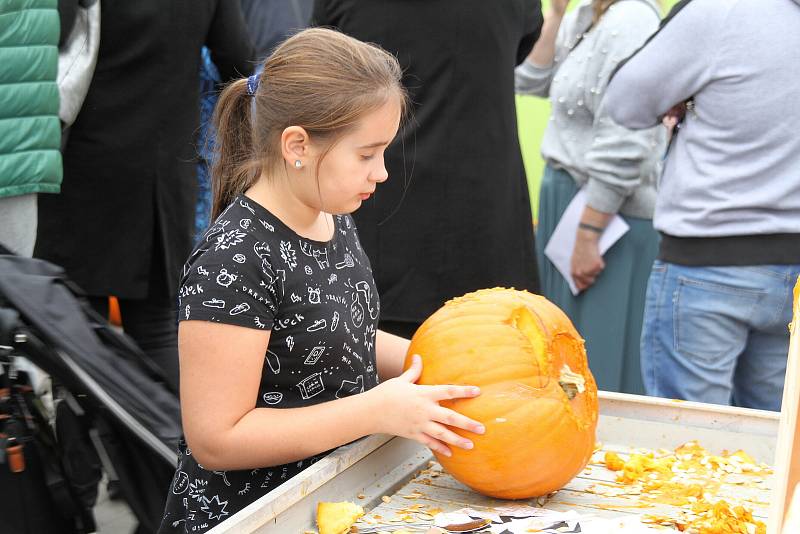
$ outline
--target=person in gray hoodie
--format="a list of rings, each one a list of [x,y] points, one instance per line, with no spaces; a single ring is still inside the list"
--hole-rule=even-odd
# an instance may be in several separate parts
[[[644,131],[632,131],[611,121],[601,101],[609,75],[619,62],[638,48],[659,27],[660,9],[656,0],[584,0],[572,11],[566,13],[567,0],[552,1],[540,37],[526,61],[516,69],[516,92],[550,97],[553,111],[540,150],[547,164],[542,181],[536,239],[542,294],[566,312],[586,341],[590,366],[600,389],[642,394],[639,343],[649,266],[656,254],[659,239],[651,223],[655,200],[654,180],[665,145],[665,130],[661,126]],[[581,293],[574,297],[566,279],[543,252],[565,210],[580,189],[586,192],[586,202],[571,253],[571,275]],[[602,256],[597,243],[612,217],[619,213],[631,229]]]
[[[650,128],[678,108],[680,121],[673,137],[659,188],[654,223],[663,240],[649,280],[641,348],[644,381],[648,394],[682,399],[780,411],[789,339],[787,328],[792,312],[792,287],[800,272],[800,104],[800,0],[687,0],[656,35],[618,70],[608,87],[604,103],[612,119],[631,128]]]

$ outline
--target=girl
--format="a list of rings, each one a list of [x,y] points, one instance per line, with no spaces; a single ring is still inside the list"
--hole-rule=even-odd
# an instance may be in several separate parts
[[[180,444],[179,462],[160,532],[205,532],[322,457],[327,451],[372,433],[386,433],[414,439],[446,455],[451,445],[469,449],[473,443],[446,428],[444,424],[482,434],[484,426],[439,405],[437,401],[479,395],[478,389],[470,386],[415,386],[422,367],[419,358],[401,375],[408,340],[376,330],[380,307],[368,259],[362,251],[351,214],[388,178],[383,161],[384,151],[395,136],[407,103],[397,59],[380,49],[327,29],[308,29],[288,39],[267,59],[260,77],[233,82],[222,94],[215,113],[217,155],[212,170],[214,223],[186,263],[180,291],[180,324],[181,396],[185,441]]]
[[[610,74],[620,61],[630,55],[657,29],[660,20],[657,0],[584,0],[572,11],[566,14],[567,0],[552,0],[540,38],[525,62],[516,69],[517,92],[550,97],[553,110],[540,151],[547,164],[542,182],[536,241],[543,295],[563,309],[585,339],[591,368],[600,389],[643,394],[639,357],[639,344],[647,278],[658,249],[658,236],[651,224],[655,201],[655,177],[660,156],[664,153],[664,128],[632,131],[613,123],[603,105],[603,97]],[[585,191],[587,203],[580,220],[571,259],[571,274],[581,294],[573,296],[565,279],[543,253],[560,218],[580,187]],[[599,239],[610,219],[620,213],[631,229],[601,257],[598,248]]]

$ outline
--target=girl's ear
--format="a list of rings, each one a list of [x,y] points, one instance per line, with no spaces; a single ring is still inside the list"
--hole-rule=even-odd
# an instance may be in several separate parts
[[[301,168],[306,165],[308,159],[310,154],[310,138],[305,129],[299,126],[288,126],[282,133],[280,141],[281,143],[281,153],[286,165],[292,168]]]

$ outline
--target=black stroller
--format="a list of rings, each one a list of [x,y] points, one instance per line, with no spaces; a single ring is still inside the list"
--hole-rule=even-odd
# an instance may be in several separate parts
[[[69,282],[60,268],[41,260],[22,258],[0,251],[0,440],[0,515],[3,533],[87,533],[95,530],[92,508],[96,502],[101,463],[110,463],[119,480],[121,493],[139,522],[138,533],[152,533],[157,529],[163,513],[164,500],[174,473],[181,430],[178,399],[166,388],[158,370],[129,338],[115,330],[82,299],[80,290]],[[26,382],[25,372],[15,371],[14,357],[22,355],[51,376],[55,386],[55,430],[42,411],[40,401]]]

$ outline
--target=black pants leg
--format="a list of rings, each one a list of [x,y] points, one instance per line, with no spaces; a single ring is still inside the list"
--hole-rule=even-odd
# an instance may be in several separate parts
[[[177,311],[174,306],[162,299],[149,298],[147,299],[119,299],[120,311],[124,332],[133,339],[142,350],[162,372],[167,386],[177,395],[179,391],[179,371],[177,341]],[[108,317],[108,297],[90,297],[89,300],[93,308],[104,317]]]
[[[120,299],[120,310],[124,330],[162,371],[167,385],[177,396],[179,392],[179,368],[177,338],[177,312],[174,305],[154,299],[137,300],[129,299]]]

